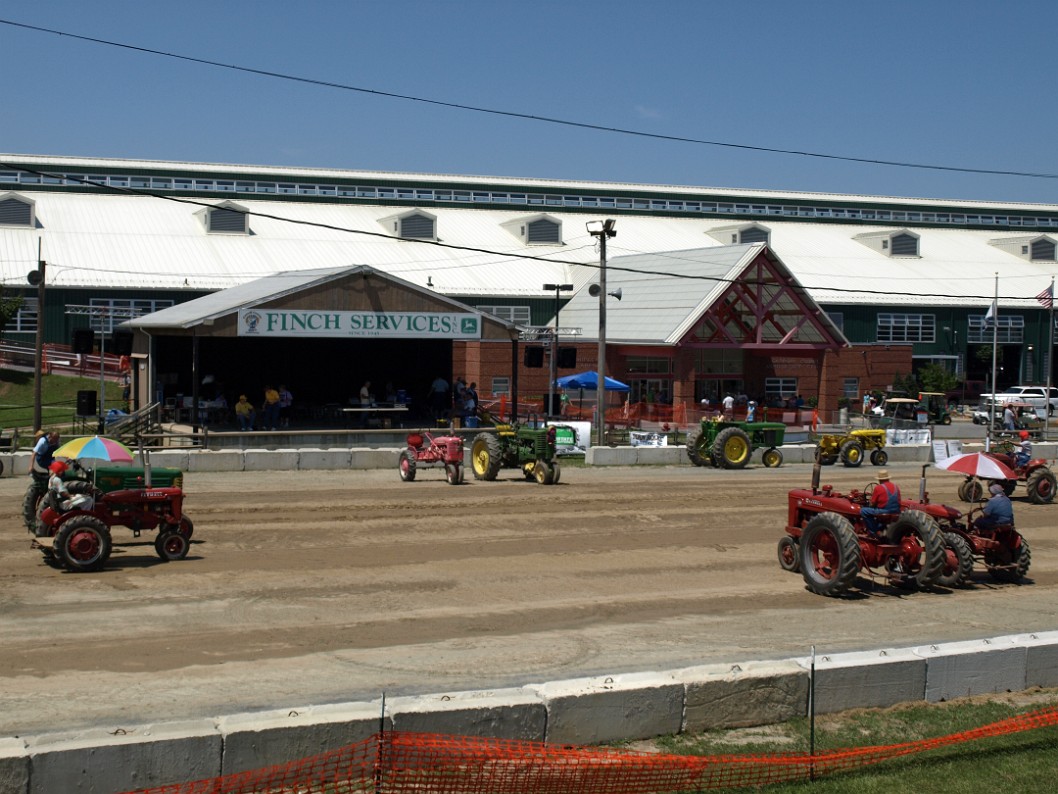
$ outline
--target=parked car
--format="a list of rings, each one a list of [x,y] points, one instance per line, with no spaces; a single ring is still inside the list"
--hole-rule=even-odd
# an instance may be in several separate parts
[[[998,404],[1003,404],[1017,402],[1027,403],[1038,409],[1047,409],[1047,416],[1053,416],[1058,406],[1058,388],[1052,387],[1050,391],[1050,399],[1046,397],[1047,387],[1036,385],[1020,385],[1011,387],[998,394],[985,393],[981,395],[981,400],[986,404],[994,400]]]
[[[1027,403],[1013,402],[1001,402],[996,404],[995,409],[994,430],[1002,430],[1003,413],[1006,405],[1011,405],[1015,413],[1015,428],[1019,430],[1026,429],[1036,433],[1043,428],[1042,408],[1037,408]],[[988,425],[992,407],[986,402],[975,408],[972,414],[972,420],[975,424]]]

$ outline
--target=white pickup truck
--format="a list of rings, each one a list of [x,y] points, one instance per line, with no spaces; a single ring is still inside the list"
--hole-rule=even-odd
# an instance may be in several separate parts
[[[982,403],[987,404],[993,400],[1000,406],[1009,402],[1015,402],[1028,403],[1038,410],[1039,415],[1043,415],[1043,411],[1047,410],[1047,416],[1053,416],[1058,406],[1058,388],[1051,387],[1049,400],[1046,395],[1048,387],[1035,385],[1020,385],[1009,388],[998,394],[985,393],[981,395]]]

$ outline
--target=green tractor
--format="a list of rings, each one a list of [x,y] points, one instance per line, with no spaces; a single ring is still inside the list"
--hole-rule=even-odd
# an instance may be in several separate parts
[[[556,454],[556,430],[554,426],[538,428],[527,425],[498,424],[493,431],[477,433],[470,446],[471,466],[475,479],[490,481],[495,480],[501,468],[521,468],[527,480],[534,480],[541,485],[550,485],[559,483],[561,471]]]
[[[766,467],[773,468],[782,465],[783,457],[779,448],[784,442],[785,424],[772,422],[741,422],[703,419],[699,430],[689,432],[686,445],[688,457],[697,466],[711,465],[728,469],[741,469],[747,465],[755,449],[765,447],[761,460]]]

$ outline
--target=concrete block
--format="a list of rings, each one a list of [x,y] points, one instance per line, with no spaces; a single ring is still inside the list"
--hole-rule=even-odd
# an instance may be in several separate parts
[[[1026,686],[1026,647],[1013,645],[1009,637],[946,643],[915,648],[914,652],[927,660],[925,699],[929,702],[936,702],[972,695],[1024,690]]]
[[[528,690],[536,692],[546,703],[548,716],[546,741],[553,743],[589,744],[648,738],[679,733],[682,723],[684,686],[669,674],[657,673],[636,673],[561,681],[529,686]]]
[[[642,446],[633,448],[636,453],[636,463],[640,465],[691,465],[687,457],[685,447],[681,446],[653,447]]]
[[[636,464],[636,448],[628,447],[605,447],[593,446],[586,449],[585,461],[587,465],[596,465],[600,466],[611,465],[625,466]]]
[[[29,790],[30,770],[30,764],[24,740],[14,738],[0,738],[0,794],[25,794]]]
[[[396,470],[398,463],[400,449],[355,449],[350,452],[350,469],[382,469],[391,468]]]
[[[534,692],[524,689],[502,689],[489,691],[473,691],[387,699],[387,712],[391,715],[394,729],[403,731],[430,732],[519,740],[544,741],[547,727],[547,709],[542,699]]]
[[[32,452],[18,452],[10,454],[10,465],[8,465],[8,458],[4,457],[4,476],[11,476],[15,477],[22,476],[28,476],[31,466],[32,456]]]
[[[157,451],[152,451],[149,456],[152,467],[168,467],[177,468],[185,472],[189,470],[189,460],[190,456],[200,454],[197,452],[192,453],[186,450],[161,450]]]
[[[188,455],[188,472],[243,471],[243,452],[238,450],[220,450],[216,451],[205,451],[197,452]]]
[[[293,471],[298,469],[298,450],[294,449],[268,450],[256,449],[246,449],[243,454],[243,471]]]
[[[712,664],[673,671],[674,678],[684,684],[685,700],[683,731],[691,733],[721,728],[732,728],[781,723],[807,714],[809,674],[793,660],[776,661],[754,661],[737,664]]]
[[[362,741],[378,732],[381,703],[346,703],[332,705],[231,715],[220,718],[216,725],[223,738],[222,774],[226,775],[288,762],[322,753]]]
[[[1012,638],[1012,642],[1025,648],[1026,652],[1026,687],[1058,687],[1058,631],[1051,631],[1018,635]]]
[[[222,738],[211,720],[139,726],[121,731],[97,729],[76,733],[38,736],[27,740],[27,749],[30,759],[30,779],[29,794],[48,794],[76,792],[107,794],[219,776],[221,768]]]
[[[300,449],[297,468],[304,470],[343,470],[350,468],[351,454],[350,449]]]
[[[921,701],[925,696],[927,669],[926,660],[910,649],[882,649],[882,650],[822,655],[817,655],[815,665],[815,709],[817,714],[832,713],[854,708],[882,708],[905,702]],[[807,673],[811,668],[811,658],[805,657],[797,660]]]

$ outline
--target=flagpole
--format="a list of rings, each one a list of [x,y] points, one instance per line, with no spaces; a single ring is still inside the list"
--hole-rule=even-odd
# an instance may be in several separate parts
[[[1046,393],[1043,440],[1048,442],[1051,408],[1051,395],[1054,343],[1054,296],[1055,278],[1053,274],[1050,288],[1049,323],[1049,341],[1046,359],[1047,370]]]
[[[994,429],[996,406],[996,396],[999,392],[996,384],[997,362],[998,322],[998,271],[995,275],[995,288],[994,299],[991,309],[993,329],[991,389],[992,395],[990,410],[989,426],[985,437],[985,452],[990,451],[992,433]]]

